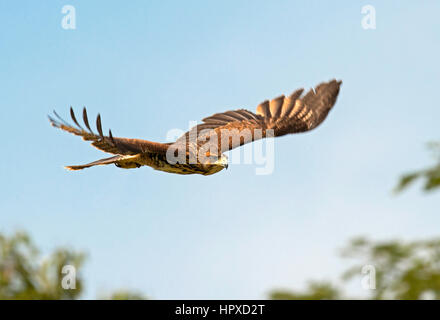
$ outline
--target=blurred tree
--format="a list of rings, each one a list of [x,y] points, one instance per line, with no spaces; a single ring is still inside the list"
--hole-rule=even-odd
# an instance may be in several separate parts
[[[28,235],[23,232],[18,232],[9,238],[0,233],[0,299],[74,299],[78,297],[82,290],[82,278],[80,274],[76,273],[76,289],[64,290],[60,284],[64,275],[61,272],[64,265],[73,265],[78,271],[81,266],[85,258],[84,254],[75,252],[71,250],[63,248],[57,249],[48,257],[39,264],[39,252],[32,243]]]
[[[436,142],[434,143],[429,143],[428,146],[431,150],[437,163],[433,166],[429,168],[405,174],[401,177],[398,184],[395,188],[396,193],[403,191],[405,189],[416,180],[420,178],[424,179],[424,191],[430,191],[440,187],[440,142]]]
[[[348,247],[343,250],[343,256],[347,257],[360,259],[360,263],[346,271],[343,278],[347,280],[357,276],[364,276],[359,272],[364,265],[374,265],[376,272],[376,290],[370,290],[373,299],[387,299],[412,300],[423,299],[429,297],[436,299],[440,299],[440,239],[421,241],[416,241],[408,243],[397,241],[389,241],[374,243],[364,238],[357,238],[352,241]]]
[[[283,290],[275,290],[270,293],[270,298],[276,300],[334,300],[341,299],[341,294],[340,290],[328,282],[310,281],[307,288],[304,292],[299,292]]]
[[[375,270],[375,276],[376,290],[369,290],[371,299],[408,299],[412,300],[429,298],[440,299],[440,239],[413,242],[407,243],[399,241],[387,241],[374,243],[364,238],[357,238],[352,240],[342,252],[342,257],[358,259],[359,263],[345,271],[342,276],[344,283],[356,277],[366,277],[361,271],[364,266],[369,265],[373,266]],[[313,282],[305,292],[271,291],[270,299],[350,299],[342,294],[342,289],[335,286],[328,282]]]
[[[18,232],[9,237],[0,234],[0,300],[13,299],[76,299],[80,297],[83,287],[83,279],[79,271],[85,259],[85,254],[66,248],[61,248],[57,249],[46,258],[41,259],[39,252],[32,242],[29,236],[23,232]],[[74,266],[76,271],[75,278],[75,289],[63,289],[62,284],[63,278],[70,273],[62,273],[63,269],[67,265]],[[125,291],[120,291],[109,295],[110,299],[145,299],[142,295]]]
[[[104,299],[117,300],[144,300],[148,298],[143,295],[143,294],[136,292],[132,292],[124,290],[120,290],[113,293],[107,298]]]

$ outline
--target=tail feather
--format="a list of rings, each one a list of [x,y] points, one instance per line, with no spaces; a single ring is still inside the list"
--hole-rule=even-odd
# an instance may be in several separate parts
[[[120,155],[116,155],[118,156],[115,156],[98,160],[87,164],[82,165],[78,165],[66,166],[64,167],[68,170],[72,170],[73,171],[80,170],[94,166],[98,165],[102,165],[115,164],[120,160],[124,158],[124,156]]]

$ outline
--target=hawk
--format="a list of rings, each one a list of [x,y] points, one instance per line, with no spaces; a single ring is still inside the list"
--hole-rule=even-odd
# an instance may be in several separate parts
[[[228,159],[223,153],[239,146],[262,138],[283,136],[289,134],[310,131],[322,123],[336,102],[342,81],[333,80],[320,84],[303,95],[304,89],[298,89],[288,96],[281,95],[270,101],[266,100],[257,106],[255,113],[244,109],[233,110],[216,114],[203,119],[203,123],[196,125],[173,143],[162,143],[139,139],[114,137],[111,131],[107,135],[103,135],[101,117],[98,113],[96,121],[97,134],[93,132],[89,124],[87,112],[84,107],[82,116],[85,128],[79,124],[72,108],[70,108],[70,114],[75,126],[66,122],[54,111],[54,117],[49,116],[50,123],[55,127],[81,137],[86,141],[90,141],[93,146],[114,156],[98,160],[87,164],[67,166],[65,168],[71,170],[79,170],[98,165],[114,164],[118,167],[128,169],[149,166],[156,170],[179,174],[195,174],[210,175],[218,172],[228,167]]]

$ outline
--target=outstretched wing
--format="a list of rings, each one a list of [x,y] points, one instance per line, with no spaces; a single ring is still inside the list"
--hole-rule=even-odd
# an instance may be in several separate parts
[[[243,109],[218,113],[203,119],[203,123],[193,128],[178,140],[183,141],[183,140],[190,141],[192,136],[202,137],[198,143],[203,144],[207,139],[210,143],[212,135],[218,139],[213,141],[217,146],[219,151],[224,152],[245,144],[268,136],[269,132],[276,137],[288,134],[309,131],[315,128],[324,121],[324,120],[336,101],[342,81],[332,80],[328,82],[319,84],[315,89],[312,89],[302,96],[304,89],[298,89],[288,96],[280,96],[270,101],[267,100],[258,105],[256,113]]]
[[[53,126],[81,137],[87,141],[92,141],[92,145],[98,149],[108,153],[123,155],[135,155],[141,153],[148,152],[165,153],[168,147],[167,144],[158,143],[145,140],[113,137],[111,130],[109,130],[108,136],[104,136],[101,123],[101,116],[98,114],[96,121],[96,125],[98,133],[97,135],[91,130],[88,119],[86,108],[83,109],[83,121],[87,131],[81,126],[77,120],[74,112],[72,108],[70,108],[70,114],[72,119],[76,126],[71,125],[65,121],[54,111],[54,114],[57,120],[50,116],[49,117],[50,122]]]

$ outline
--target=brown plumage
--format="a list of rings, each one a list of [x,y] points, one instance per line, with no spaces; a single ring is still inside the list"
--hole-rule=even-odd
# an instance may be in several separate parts
[[[63,130],[82,137],[85,141],[91,141],[93,146],[103,151],[117,155],[110,158],[102,159],[85,165],[65,167],[71,170],[77,170],[97,165],[114,164],[119,167],[126,168],[134,168],[146,165],[162,171],[184,174],[198,173],[206,175],[215,173],[227,166],[227,159],[222,153],[247,143],[273,135],[275,137],[312,130],[322,123],[335,103],[340,89],[341,81],[332,80],[328,82],[319,84],[315,89],[311,89],[303,96],[303,89],[298,89],[288,96],[282,95],[270,101],[265,101],[258,105],[255,113],[242,109],[218,113],[204,119],[202,123],[193,128],[174,143],[160,143],[144,140],[113,137],[112,132],[105,136],[102,129],[101,117],[98,113],[96,121],[97,134],[93,132],[89,124],[88,115],[84,107],[82,116],[86,130],[80,125],[72,108],[69,110],[72,120],[76,126],[67,123],[54,111],[55,118],[48,117],[52,125]],[[171,147],[175,148],[181,146],[185,147],[185,159],[188,160],[191,154],[198,154],[202,147],[207,145],[213,148],[205,155],[210,158],[202,163],[197,157],[196,163],[173,163],[169,160]],[[197,140],[192,139],[197,136]]]

